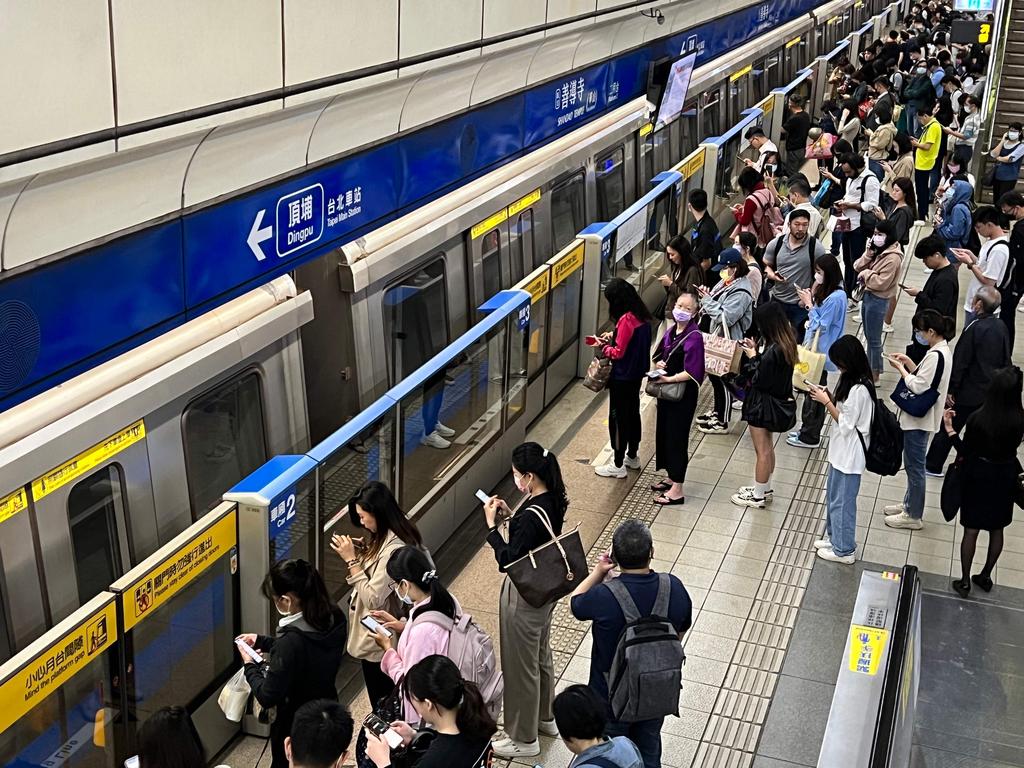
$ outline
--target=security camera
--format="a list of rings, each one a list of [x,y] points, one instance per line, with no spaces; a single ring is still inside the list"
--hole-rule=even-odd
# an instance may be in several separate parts
[[[655,20],[659,26],[665,24],[665,15],[658,9],[650,9],[648,10],[643,10],[639,12],[641,16]]]

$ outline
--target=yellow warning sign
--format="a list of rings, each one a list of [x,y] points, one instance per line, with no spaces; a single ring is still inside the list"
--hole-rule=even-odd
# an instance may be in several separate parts
[[[509,218],[514,216],[523,210],[529,208],[541,199],[541,190],[537,189],[508,206],[507,210],[507,214]]]
[[[826,24],[829,25],[836,23],[839,19],[839,15],[831,17],[827,20]]]
[[[548,270],[532,280],[524,288],[531,296],[531,304],[536,303],[548,293],[549,289],[550,274]]]
[[[850,634],[850,648],[848,666],[850,671],[871,676],[876,675],[884,649],[888,639],[889,630],[861,625],[851,625]]]
[[[58,690],[62,684],[99,656],[116,638],[116,603],[112,600],[105,605],[6,680],[0,686],[0,732],[4,732],[15,722],[29,712],[44,699]]]
[[[653,123],[648,123],[640,128],[639,133],[639,137],[645,137],[653,132]]]
[[[471,230],[471,238],[475,240],[488,232],[492,230],[505,221],[508,217],[507,209],[503,209],[474,226]]]
[[[752,71],[753,68],[752,65],[748,65],[743,68],[731,74],[729,79],[731,83],[732,82],[736,81],[744,75]]]
[[[12,517],[27,508],[27,495],[23,487],[19,489],[0,500],[0,523]]]
[[[66,484],[78,478],[145,437],[145,428],[143,420],[140,420],[33,481],[32,486],[33,499],[37,501]]]
[[[552,289],[561,283],[570,275],[582,266],[584,262],[584,244],[580,243],[553,265],[551,272],[550,288]]]
[[[216,523],[200,533],[131,585],[121,596],[125,631],[130,630],[150,613],[198,577],[221,556],[226,554],[237,544],[236,519],[237,513],[233,510]]]
[[[788,49],[800,43],[802,38],[798,36],[789,41],[785,44],[785,48]]]
[[[696,155],[687,162],[683,172],[686,179],[688,179],[702,169],[705,161],[705,150],[701,148]]]

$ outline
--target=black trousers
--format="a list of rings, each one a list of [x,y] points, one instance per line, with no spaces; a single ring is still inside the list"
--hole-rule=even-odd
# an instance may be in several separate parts
[[[727,425],[729,424],[733,398],[731,393],[724,383],[721,377],[715,376],[708,376],[711,382],[714,398],[714,411],[718,420]]]
[[[641,437],[640,396],[640,388],[643,380],[622,380],[610,379],[608,383],[609,397],[609,412],[608,421],[610,442],[614,452],[614,465],[621,468],[627,454],[634,458],[637,454]]]
[[[814,444],[819,442],[825,419],[825,407],[811,398],[809,393],[805,393],[802,411],[799,439],[806,444]],[[827,373],[823,370],[818,383],[824,387],[827,382]]]
[[[926,471],[938,474],[943,472],[952,444],[951,438],[947,435],[944,427],[941,426],[932,439],[926,458],[925,466]],[[956,403],[955,408],[956,413],[952,422],[954,430],[959,433],[963,428],[969,416],[980,408],[981,404],[966,406]]]
[[[1013,351],[1015,338],[1015,329],[1016,313],[1017,307],[1021,299],[1021,295],[1008,291],[1000,291],[1001,298],[1000,311],[1000,318],[1006,326],[1008,337],[1011,356]]]
[[[993,204],[998,205],[999,199],[1004,193],[1014,191],[1017,183],[1017,179],[1006,180],[994,179],[993,182]]]
[[[842,249],[844,268],[844,287],[848,296],[851,295],[856,283],[856,273],[852,264],[863,255],[866,247],[867,239],[867,231],[861,227],[842,233]]]
[[[362,671],[371,708],[375,707],[380,699],[392,693],[396,684],[381,668],[380,663],[363,659],[361,663]]]

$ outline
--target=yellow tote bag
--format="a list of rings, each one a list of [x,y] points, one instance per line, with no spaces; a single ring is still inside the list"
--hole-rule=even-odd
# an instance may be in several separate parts
[[[817,384],[820,380],[825,367],[826,354],[817,351],[820,333],[820,328],[815,333],[809,349],[802,345],[798,345],[798,363],[794,366],[793,379],[793,387],[798,390],[807,392],[808,388],[804,381],[805,379]]]

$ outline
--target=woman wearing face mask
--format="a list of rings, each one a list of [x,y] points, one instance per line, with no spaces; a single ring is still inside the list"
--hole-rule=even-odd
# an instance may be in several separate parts
[[[536,756],[540,752],[538,733],[557,736],[551,707],[555,682],[550,641],[550,626],[553,603],[535,609],[521,597],[508,577],[503,580],[499,601],[500,655],[504,686],[504,729],[508,737],[494,743],[495,753],[502,757],[513,758]],[[513,516],[505,500],[493,496],[483,507],[489,532],[486,541],[492,548],[500,570],[552,539],[545,520],[556,535],[561,533],[568,503],[564,484],[556,456],[535,442],[527,442],[518,446],[512,453],[512,473],[517,489],[527,495],[527,501]],[[503,536],[497,525],[507,520],[507,538]]]
[[[947,189],[951,186],[953,181],[959,180],[966,181],[970,184],[972,191],[972,195],[975,188],[975,177],[968,172],[967,165],[962,156],[957,153],[953,153],[949,158],[947,162],[943,165],[938,187],[936,193],[936,203],[940,205],[943,197]]]
[[[997,145],[990,153],[991,159],[996,163],[993,176],[993,199],[998,201],[1004,193],[1013,191],[1019,177],[1020,169],[1024,155],[1024,142],[1022,142],[1022,134],[1024,127],[1021,122],[1011,122],[1007,131]]]
[[[679,296],[684,293],[696,293],[697,285],[703,285],[706,281],[704,272],[693,258],[690,242],[683,236],[677,235],[669,240],[666,249],[666,253],[670,274],[661,275],[657,278],[666,291],[666,299],[664,316],[670,327],[672,322],[672,311]]]
[[[684,293],[679,297],[673,310],[674,324],[665,333],[653,356],[657,369],[662,373],[655,381],[662,384],[685,382],[683,398],[677,402],[659,398],[657,402],[656,453],[656,468],[666,470],[669,479],[653,485],[652,490],[659,492],[654,504],[665,506],[685,503],[683,489],[688,461],[688,441],[680,436],[688,436],[697,404],[698,389],[704,378],[704,348],[703,337],[695,321],[698,305],[696,297],[693,293]]]
[[[813,382],[823,386],[829,383],[834,385],[838,372],[829,352],[831,346],[844,330],[847,306],[847,297],[843,288],[842,274],[838,260],[830,254],[826,254],[815,260],[814,283],[810,289],[797,289],[801,305],[808,309],[808,322],[803,344],[807,348],[826,353],[825,367],[819,382]],[[819,446],[825,411],[823,406],[809,395],[804,398],[801,427],[789,433],[787,443],[795,447],[810,448]],[[813,348],[816,335],[818,344]]]
[[[304,559],[279,561],[272,566],[262,586],[263,595],[273,602],[281,617],[276,638],[249,633],[239,638],[257,650],[270,652],[269,666],[259,665],[244,651],[239,649],[245,668],[245,675],[256,701],[265,708],[276,707],[276,716],[270,728],[272,768],[287,768],[289,764],[284,748],[284,740],[290,733],[295,712],[302,704],[315,699],[337,700],[335,681],[345,650],[346,617],[330,600],[320,574]]]
[[[495,722],[488,712],[477,685],[463,679],[455,663],[443,655],[431,655],[418,662],[408,672],[403,681],[402,690],[419,718],[432,732],[429,744],[415,763],[416,768],[483,768],[490,765],[490,739],[496,730]],[[391,761],[390,746],[367,729],[367,754],[378,768],[389,768]],[[418,733],[407,721],[396,721],[391,724],[407,746]]]
[[[944,127],[945,132],[955,139],[954,153],[960,156],[964,165],[969,165],[972,158],[978,137],[981,131],[981,101],[972,95],[966,95],[964,99],[964,107],[965,117],[955,126]]]
[[[754,293],[748,278],[749,266],[736,248],[728,248],[719,255],[719,264],[712,268],[720,273],[722,280],[709,292],[706,288],[700,287],[702,313],[709,318],[709,331],[713,335],[738,341],[750,327],[753,315]],[[710,376],[714,397],[714,410],[697,418],[698,430],[710,434],[722,434],[728,432],[733,397],[720,376]]]
[[[897,241],[905,249],[909,243],[911,229],[916,221],[917,211],[915,188],[912,176],[893,179],[888,195],[890,200],[887,212],[881,208],[876,208],[875,214],[878,218],[887,220],[892,223]],[[889,302],[883,325],[883,332],[893,332],[892,323],[897,303],[898,296],[894,295]]]
[[[882,370],[882,337],[884,320],[890,299],[896,295],[903,253],[892,222],[884,221],[878,223],[863,256],[853,264],[858,274],[858,281],[863,284],[865,289],[862,301],[863,326],[868,347],[868,355],[876,384]]]
[[[348,507],[349,518],[353,525],[366,531],[366,536],[358,538],[334,534],[331,538],[331,547],[347,566],[349,571],[347,582],[352,588],[349,600],[349,634],[347,648],[349,654],[360,661],[370,703],[374,706],[394,690],[394,683],[381,669],[382,650],[359,621],[373,611],[386,610],[396,615],[401,612],[390,587],[386,566],[392,555],[404,545],[422,547],[422,539],[414,524],[409,521],[387,486],[377,481],[369,481],[350,501]]]

